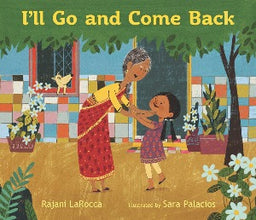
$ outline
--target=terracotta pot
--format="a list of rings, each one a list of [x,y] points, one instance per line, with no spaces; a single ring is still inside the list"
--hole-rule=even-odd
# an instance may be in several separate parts
[[[8,138],[7,136],[8,144],[9,142],[9,147],[11,152],[33,152],[35,144],[35,139],[31,141],[26,145],[25,142],[22,142],[23,138],[21,137],[15,137],[12,141],[9,136]]]
[[[189,131],[189,135],[187,136],[186,137],[186,142],[188,150],[188,151],[193,152],[200,152],[200,138],[198,134],[199,129],[198,128],[196,129],[192,132],[193,131]]]
[[[228,135],[224,135],[224,141],[220,140],[219,141],[216,139],[216,135],[209,135],[203,136],[205,135],[200,135],[200,143],[201,153],[204,154],[225,154],[226,152],[228,137]]]

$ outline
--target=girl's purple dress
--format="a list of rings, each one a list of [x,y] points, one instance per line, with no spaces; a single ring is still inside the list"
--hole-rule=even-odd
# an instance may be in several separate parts
[[[164,150],[161,138],[161,135],[163,127],[163,122],[153,122],[156,128],[154,129],[148,129],[146,132],[142,141],[141,154],[140,153],[141,162],[144,163],[156,163],[166,159],[165,153]]]

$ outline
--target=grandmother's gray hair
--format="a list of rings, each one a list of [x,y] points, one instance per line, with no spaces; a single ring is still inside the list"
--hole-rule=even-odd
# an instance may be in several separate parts
[[[147,59],[149,59],[150,60],[149,71],[151,67],[151,60],[149,55],[147,51],[142,48],[136,48],[132,50],[126,55],[126,56],[123,63],[123,73],[125,78],[125,76],[128,62],[132,62],[132,64],[136,64],[145,61]],[[127,86],[126,92],[128,95],[131,85],[131,83],[130,82]]]

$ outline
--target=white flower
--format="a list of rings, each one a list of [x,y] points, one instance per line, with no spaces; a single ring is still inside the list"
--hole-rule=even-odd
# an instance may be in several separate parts
[[[254,157],[251,161],[249,158],[245,157],[244,160],[244,164],[243,162],[241,166],[244,170],[244,173],[247,174],[250,172],[251,172],[251,175],[254,176],[256,175],[256,157]]]
[[[51,84],[49,83],[50,84],[45,83],[44,89],[47,91],[49,89],[51,89]]]
[[[256,179],[254,178],[250,178],[250,181],[253,185],[252,184],[249,188],[250,191],[252,191],[256,189]]]
[[[30,97],[34,94],[35,94],[34,88],[33,90],[31,87],[28,87],[28,90],[27,95],[28,93]]]
[[[213,164],[209,167],[206,165],[203,166],[204,174],[203,172],[202,177],[207,177],[207,182],[213,181],[212,180],[212,179],[215,180],[217,180],[217,176],[215,174],[219,172],[219,170],[213,168],[215,168],[215,165]]]
[[[192,132],[196,129],[195,125],[190,125],[190,129]]]
[[[241,189],[237,187],[239,186],[237,185],[233,186],[233,185],[228,186],[231,188],[227,190],[227,193],[231,194],[230,195],[230,197],[234,197],[232,196],[238,197],[238,196],[241,191]]]
[[[37,114],[38,112],[39,111],[33,108],[30,112],[31,117],[37,117],[38,115]]]
[[[29,134],[28,136],[24,136],[22,142],[25,142],[26,145],[29,144],[27,143],[31,141]]]
[[[44,110],[46,110],[45,103],[39,103],[39,106],[36,108],[38,108],[38,112],[39,110],[40,112]]]
[[[186,131],[190,130],[190,125],[188,123],[184,123],[184,126],[181,128],[185,129],[183,130]]]
[[[11,132],[13,132],[15,134],[20,130],[18,126],[16,125],[17,126],[13,126]]]
[[[230,156],[232,160],[232,161],[229,162],[229,166],[232,166],[230,167],[234,166],[234,171],[238,171],[242,164],[245,157],[243,157],[241,153],[238,153],[237,156],[233,154]]]
[[[37,93],[36,98],[38,102],[41,100],[43,100],[43,94],[41,94]]]
[[[231,210],[229,209],[224,212],[228,215],[226,219],[226,220],[230,220],[234,219],[235,220],[246,219],[247,215],[244,211],[248,208],[247,207],[242,205],[242,204],[240,201],[237,205],[233,202],[231,202],[230,205],[232,209]]]
[[[184,121],[189,122],[190,120],[190,114],[187,114],[182,117],[184,117]]]
[[[192,115],[196,115],[197,114],[197,110],[195,109],[194,108],[191,112]]]
[[[31,132],[33,135],[37,130],[36,125],[31,125],[28,127],[28,131],[32,131]]]
[[[43,89],[43,83],[38,83],[40,82],[36,81],[34,86],[35,88],[35,90]]]
[[[197,119],[198,120],[197,116],[193,116],[191,121],[194,123],[196,123]]]
[[[37,105],[37,100],[35,99],[31,99],[29,105],[33,107],[33,106]]]

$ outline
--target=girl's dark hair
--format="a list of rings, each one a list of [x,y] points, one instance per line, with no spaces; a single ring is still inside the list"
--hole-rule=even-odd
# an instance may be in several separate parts
[[[126,55],[126,56],[123,63],[122,70],[123,68],[123,72],[124,78],[126,73],[127,68],[127,64],[130,62],[132,62],[132,64],[136,64],[145,61],[146,59],[150,59],[150,64],[149,68],[151,68],[151,60],[147,51],[142,48],[136,48],[132,50]],[[129,83],[126,88],[126,93],[128,94],[130,89],[131,83]]]
[[[174,128],[172,120],[178,117],[180,113],[180,103],[176,96],[169,92],[162,92],[156,95],[156,96],[160,95],[164,95],[168,98],[169,102],[169,112],[171,112],[173,113],[173,117],[171,117],[165,118],[163,128],[161,135],[161,140],[164,140],[166,136],[166,132],[167,122],[170,122],[170,130],[172,137],[172,141],[178,140],[177,139]]]

